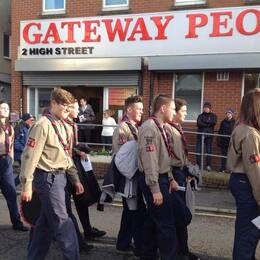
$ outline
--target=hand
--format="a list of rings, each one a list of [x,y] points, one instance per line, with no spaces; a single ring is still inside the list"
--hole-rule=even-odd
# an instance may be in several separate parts
[[[173,178],[170,182],[169,192],[172,193],[170,192],[178,191],[179,187],[178,183],[177,183]]]
[[[161,192],[155,192],[157,193],[153,193],[153,203],[156,205],[154,206],[158,206],[162,205],[163,201],[163,197]]]
[[[82,184],[80,183],[82,182],[77,182],[74,184],[75,190],[76,195],[80,195],[80,194],[84,193],[84,188]]]
[[[79,154],[82,160],[84,160],[88,161],[88,157],[86,153],[82,152],[79,153],[81,154]]]
[[[22,192],[21,196],[21,200],[27,202],[31,201],[32,197],[32,191],[28,191],[30,192]]]

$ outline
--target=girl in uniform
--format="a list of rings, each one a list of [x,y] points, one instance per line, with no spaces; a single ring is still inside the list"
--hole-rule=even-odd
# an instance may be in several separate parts
[[[0,170],[1,168],[0,175],[0,187],[3,194],[7,202],[8,207],[11,221],[13,226],[14,230],[24,231],[28,231],[28,228],[24,227],[20,219],[20,215],[18,209],[16,197],[16,193],[13,172],[13,165],[14,151],[13,147],[14,141],[14,129],[8,121],[10,109],[9,111],[9,106],[6,102],[2,101],[0,103]]]
[[[231,136],[228,153],[227,163],[228,169],[232,172],[229,185],[236,202],[237,211],[235,227],[235,235],[233,251],[233,260],[251,260],[255,259],[255,251],[260,238],[260,231],[251,221],[260,215],[260,89],[254,89],[250,91],[243,97],[240,112],[238,124],[235,128]]]

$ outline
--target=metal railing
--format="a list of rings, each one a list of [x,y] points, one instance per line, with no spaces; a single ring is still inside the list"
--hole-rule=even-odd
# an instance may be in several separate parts
[[[227,156],[225,156],[218,154],[210,153],[210,154],[205,152],[205,138],[211,136],[212,138],[217,137],[217,138],[220,137],[230,138],[230,135],[223,135],[215,133],[206,133],[194,131],[187,130],[183,130],[186,135],[188,134],[195,135],[197,139],[199,134],[200,136],[201,134],[201,153],[193,152],[189,152],[189,154],[197,156],[202,156],[200,157],[201,163],[200,168],[203,172],[204,168],[204,158],[207,156],[218,158],[227,158]],[[85,124],[79,123],[76,125],[81,126],[90,126],[91,128],[96,127],[94,128],[101,127],[112,127],[114,128],[118,126],[119,125],[112,125],[114,126],[109,125],[95,124]],[[106,147],[104,146],[112,147],[112,144],[98,143],[88,142],[87,144],[91,146],[99,146]],[[195,147],[195,152],[196,150],[196,145],[189,145],[188,143],[188,147]]]

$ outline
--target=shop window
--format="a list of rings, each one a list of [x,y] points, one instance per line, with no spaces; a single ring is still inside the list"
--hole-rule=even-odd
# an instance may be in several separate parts
[[[29,112],[34,115],[38,118],[41,116],[44,109],[49,107],[50,105],[50,99],[52,88],[30,88],[29,91]]]
[[[5,58],[10,58],[10,35],[4,33],[3,38],[3,53]]]
[[[260,88],[260,73],[245,73],[244,76],[244,94],[245,94],[252,89],[256,88]]]
[[[103,0],[103,10],[121,10],[128,9],[129,7],[129,0]]]
[[[217,81],[228,81],[229,79],[229,72],[218,72],[217,75]]]
[[[205,4],[206,2],[206,0],[175,0],[175,6],[179,6],[192,5],[198,5]]]
[[[65,13],[66,5],[66,0],[43,0],[43,14],[54,14]]]
[[[131,96],[137,95],[137,88],[135,87],[126,87],[124,88],[109,88],[108,91],[108,108],[112,110],[114,113],[114,117],[117,122],[120,122],[121,118],[122,119],[124,107],[125,99]]]
[[[193,121],[197,120],[198,115],[201,113],[202,91],[203,85],[203,74],[188,74],[176,73],[174,79],[174,85],[173,94],[174,98],[181,98],[186,100],[188,104],[187,109],[188,107],[188,113],[186,119],[188,121]]]

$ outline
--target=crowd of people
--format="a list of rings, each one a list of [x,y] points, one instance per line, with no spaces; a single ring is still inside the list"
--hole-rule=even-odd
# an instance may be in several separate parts
[[[1,179],[0,186],[7,203],[14,230],[28,231],[21,221],[17,205],[15,185],[19,182],[13,178],[13,160],[17,160],[21,166],[19,179],[22,187],[21,199],[23,203],[30,203],[33,197],[37,195],[41,204],[36,224],[31,226],[30,230],[27,260],[45,259],[53,239],[56,241],[65,259],[80,260],[80,250],[89,251],[94,247],[88,244],[88,239],[103,236],[107,233],[91,226],[89,217],[88,206],[98,202],[98,209],[103,210],[100,202],[111,201],[116,193],[122,194],[123,209],[116,247],[118,251],[125,252],[132,251],[135,256],[144,260],[158,259],[158,254],[162,260],[179,260],[200,259],[189,250],[188,235],[188,226],[191,222],[194,211],[194,206],[191,199],[200,181],[200,169],[189,160],[188,151],[188,142],[182,128],[187,113],[188,105],[184,99],[174,99],[162,94],[155,97],[152,107],[152,115],[142,123],[143,109],[142,96],[131,96],[125,100],[125,113],[121,123],[114,129],[103,129],[104,142],[112,142],[113,159],[104,180],[102,194],[90,167],[86,169],[85,164],[89,161],[88,154],[90,150],[88,146],[78,142],[78,132],[89,142],[85,127],[78,129],[75,121],[78,117],[80,123],[91,122],[95,117],[92,107],[82,98],[79,103],[68,91],[59,88],[52,91],[49,107],[40,119],[35,122],[35,118],[27,113],[23,115],[21,121],[15,130],[8,121],[10,108],[6,102],[0,102],[0,155]],[[234,111],[230,109],[226,111],[226,117],[220,124],[219,134],[228,135],[232,133],[231,137],[220,137],[219,142],[222,153],[228,157],[227,161],[222,159],[221,170],[226,170],[226,163],[231,172],[230,185],[231,191],[236,201],[237,209],[233,255],[234,260],[255,259],[255,252],[260,236],[260,230],[250,222],[260,215],[260,147],[260,89],[254,89],[243,97],[240,113],[237,122],[233,118]],[[198,131],[202,133],[213,133],[218,118],[211,110],[211,103],[205,102],[203,112],[198,118]],[[71,208],[71,197],[73,197],[78,215],[84,231],[84,237],[80,231],[76,218]],[[105,111],[103,124],[115,126],[115,122],[111,116],[110,111]],[[208,135],[204,140],[207,153],[211,154],[212,136]],[[201,136],[198,134],[197,152],[201,151]],[[206,163],[209,171],[211,167],[211,161],[208,157]],[[201,164],[198,156],[197,164]]]

